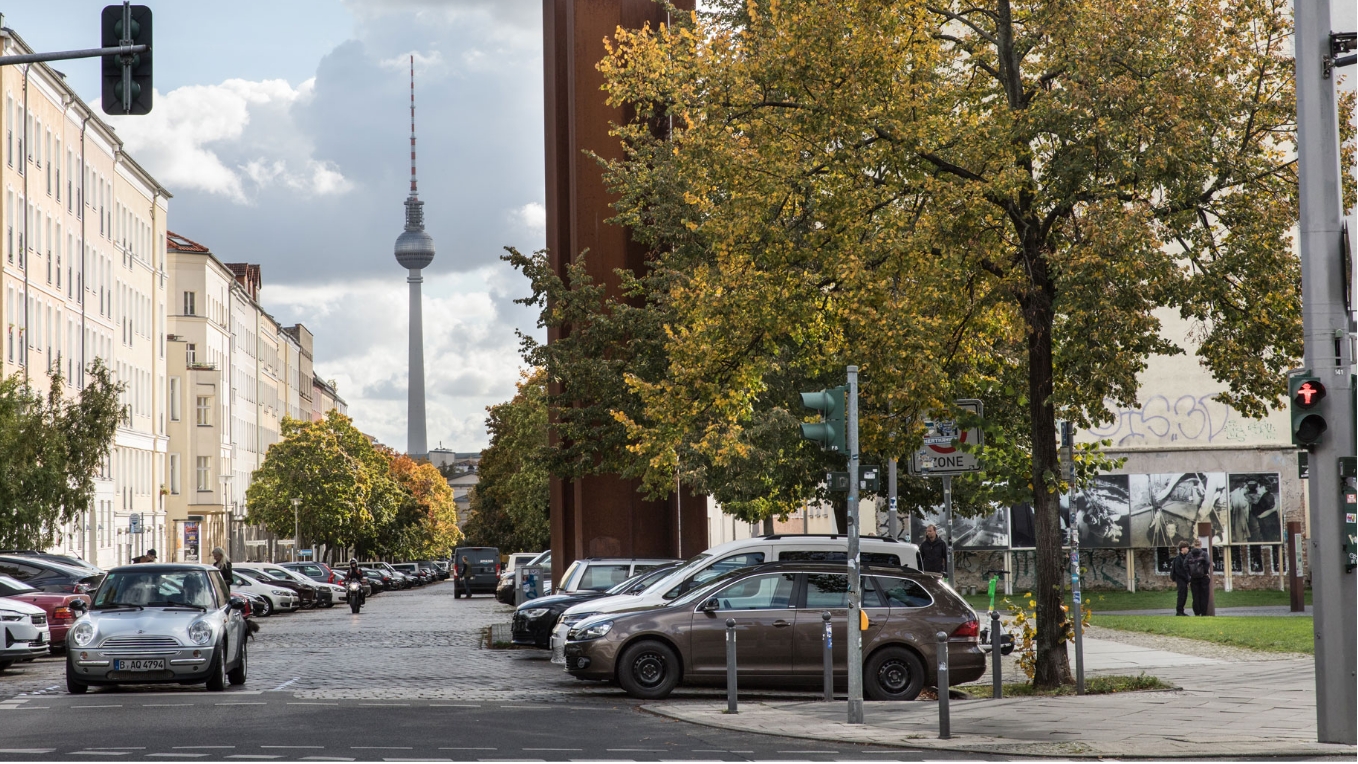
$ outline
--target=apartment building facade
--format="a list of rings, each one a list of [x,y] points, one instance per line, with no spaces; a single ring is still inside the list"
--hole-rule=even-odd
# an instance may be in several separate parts
[[[126,153],[115,132],[67,84],[60,74],[43,64],[0,67],[0,133],[4,141],[0,177],[0,218],[4,223],[0,310],[5,322],[0,374],[20,374],[37,389],[46,391],[50,372],[59,372],[72,390],[84,387],[88,365],[99,358],[125,386],[124,415],[90,507],[60,530],[55,547],[104,566],[116,565],[163,543],[166,533],[162,492],[167,452],[165,346],[166,287],[164,232],[170,194]],[[16,33],[4,29],[0,39],[5,55],[33,52]]]

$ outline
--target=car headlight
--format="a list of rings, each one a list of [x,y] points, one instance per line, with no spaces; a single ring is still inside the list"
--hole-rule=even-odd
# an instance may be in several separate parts
[[[284,590],[274,589],[270,592],[276,596],[288,596],[291,592],[288,590]]]
[[[534,620],[542,617],[550,612],[550,608],[540,607],[526,610],[523,612],[523,616],[529,619]]]
[[[568,639],[575,641],[584,641],[598,639],[604,636],[611,631],[614,623],[606,620],[589,625],[582,629],[572,629],[568,635]]]
[[[93,640],[95,630],[92,624],[87,621],[82,621],[73,628],[70,634],[72,640],[77,646],[84,647],[89,645]]]
[[[568,626],[572,626],[580,621],[598,614],[599,613],[579,613],[575,614],[563,614],[559,622]]]
[[[210,625],[202,621],[196,621],[189,627],[188,632],[189,639],[195,644],[200,645],[206,645],[212,640],[212,630]]]
[[[9,622],[15,622],[24,620],[24,615],[16,611],[4,610],[0,610],[0,621]]]

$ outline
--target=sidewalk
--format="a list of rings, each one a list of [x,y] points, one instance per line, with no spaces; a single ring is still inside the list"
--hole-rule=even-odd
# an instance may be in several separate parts
[[[936,702],[866,703],[864,725],[848,725],[845,702],[781,702],[741,703],[739,715],[726,715],[724,703],[675,701],[650,704],[643,708],[659,715],[706,726],[816,740],[929,749],[1050,757],[1172,758],[1290,756],[1355,756],[1356,747],[1315,743],[1316,718],[1313,664],[1308,660],[1265,660],[1245,663],[1214,660],[1156,650],[1125,650],[1129,646],[1106,642],[1086,652],[1089,673],[1134,673],[1169,660],[1179,663],[1147,672],[1180,686],[1181,690],[1073,697],[951,701],[951,740],[939,740]],[[1107,645],[1115,645],[1127,654],[1120,656]]]

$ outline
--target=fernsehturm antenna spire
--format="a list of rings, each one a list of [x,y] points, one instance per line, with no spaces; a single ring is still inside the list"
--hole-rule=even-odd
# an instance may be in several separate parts
[[[427,450],[421,296],[422,270],[432,262],[435,252],[433,239],[424,229],[422,202],[418,199],[416,169],[415,105],[413,54],[410,60],[411,104],[411,135],[410,139],[411,159],[410,193],[406,201],[405,229],[395,242],[395,256],[399,264],[410,271],[407,280],[409,287],[409,327],[408,434],[407,454],[415,458],[426,458]]]

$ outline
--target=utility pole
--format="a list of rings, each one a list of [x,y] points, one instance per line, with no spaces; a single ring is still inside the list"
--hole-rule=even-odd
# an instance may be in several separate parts
[[[299,516],[298,512],[301,501],[300,498],[292,498],[291,503],[294,510],[294,535],[292,547],[292,561],[297,562],[299,538]]]
[[[888,462],[888,535],[894,540],[899,539],[898,489],[897,484],[897,459],[893,457]]]
[[[848,458],[849,486],[847,513],[848,529],[848,562],[849,604],[848,621],[846,625],[848,686],[847,717],[848,724],[864,724],[862,673],[862,627],[860,549],[859,477],[858,394],[857,365],[851,365],[847,367],[848,387]]]
[[[1315,672],[1318,742],[1354,745],[1356,736],[1358,670],[1355,666],[1357,624],[1355,620],[1355,572],[1346,568],[1339,459],[1355,455],[1351,329],[1345,306],[1345,280],[1341,249],[1341,174],[1334,66],[1353,62],[1337,61],[1329,0],[1294,0],[1298,167],[1300,204],[1299,224],[1303,306],[1305,364],[1330,392],[1324,405],[1328,429],[1313,447],[1309,458],[1311,510],[1310,550],[1314,609]]]

